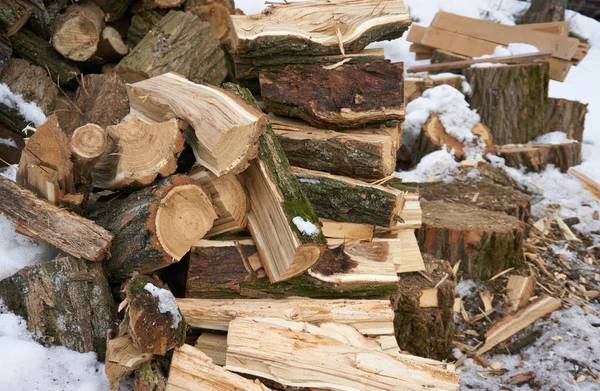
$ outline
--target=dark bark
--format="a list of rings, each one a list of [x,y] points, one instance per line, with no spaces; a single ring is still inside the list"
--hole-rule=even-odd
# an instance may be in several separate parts
[[[588,111],[588,105],[580,102],[565,99],[549,98],[546,114],[546,126],[545,131],[548,133],[558,131],[566,133],[568,138],[582,142],[583,135],[585,124],[585,118]]]
[[[523,16],[518,20],[518,24],[523,24],[540,23],[561,21],[565,21],[565,12],[568,6],[569,0],[531,0],[531,6]]]
[[[433,55],[431,59],[431,63],[434,64],[449,62],[461,61],[466,60],[470,60],[471,58],[453,53],[439,49],[433,51]]]
[[[107,22],[113,22],[121,18],[125,13],[133,0],[92,0],[103,10]]]
[[[12,47],[10,41],[7,37],[0,33],[0,72],[5,67],[8,60],[12,55]]]
[[[32,7],[19,0],[4,0],[0,9],[0,33],[10,36],[17,32],[27,21],[31,15],[32,11]]]
[[[63,11],[67,6],[71,4],[71,1],[67,0],[54,0],[50,1],[38,0],[20,0],[23,2],[28,4],[32,9],[32,14],[29,19],[29,24],[36,35],[46,40],[49,40],[51,34],[52,26],[59,13]]]
[[[127,32],[127,38],[126,42],[131,49],[132,49],[141,42],[149,31],[157,27],[160,21],[167,12],[160,10],[148,10],[136,14],[132,17],[130,26]]]

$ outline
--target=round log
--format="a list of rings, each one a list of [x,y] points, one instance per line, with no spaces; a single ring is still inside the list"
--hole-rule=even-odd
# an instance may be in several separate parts
[[[64,13],[58,16],[55,22],[52,35],[52,43],[54,48],[66,58],[76,61],[86,61],[92,57],[98,48],[104,23],[104,11],[93,2],[85,2],[69,6]]]
[[[126,45],[118,31],[114,28],[110,26],[106,26],[102,31],[101,38],[94,56],[92,56],[91,61],[95,63],[103,64],[111,62],[116,62],[129,53],[129,47]]]
[[[85,194],[90,190],[92,185],[91,172],[94,166],[104,153],[109,146],[109,138],[103,128],[94,124],[88,124],[76,129],[71,138],[70,144],[73,155],[73,159],[76,185],[79,191]]]
[[[32,13],[32,8],[21,1],[17,0],[4,0],[0,9],[0,32],[8,36],[12,35],[18,31],[28,20]]]

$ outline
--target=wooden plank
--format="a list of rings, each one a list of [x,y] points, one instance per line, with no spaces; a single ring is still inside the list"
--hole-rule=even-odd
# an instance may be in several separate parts
[[[522,42],[535,46],[541,51],[552,50],[554,57],[566,60],[570,60],[574,55],[576,50],[579,45],[579,40],[575,38],[563,37],[547,33],[535,31],[531,31],[527,34],[523,34],[521,30],[509,26],[487,21],[462,16],[440,11],[433,20],[431,26],[454,33],[461,34],[499,44],[506,45],[515,42]]]
[[[437,28],[430,27],[425,32],[421,44],[448,51],[457,54],[469,57],[476,57],[488,54],[492,54],[498,45],[497,43],[492,42],[466,35],[444,30]]]
[[[425,32],[427,29],[426,27],[419,25],[413,24],[411,27],[407,36],[407,41],[410,42],[418,44],[422,44],[422,42]]]
[[[428,46],[423,45],[419,44],[414,44],[414,43],[410,46],[409,50],[410,52],[417,53],[433,54],[434,49]]]
[[[561,59],[555,58],[551,58],[547,60],[550,65],[550,78],[556,81],[563,82],[566,78],[573,64],[569,61]]]
[[[554,34],[562,36],[567,37],[569,36],[570,26],[570,21],[558,21],[554,22],[537,23],[525,24],[521,24],[514,26],[514,28],[526,30],[526,29],[533,30],[546,33]]]
[[[433,57],[433,53],[429,54],[430,53],[416,53],[415,55],[415,59],[418,61],[423,60],[427,60],[432,58]]]

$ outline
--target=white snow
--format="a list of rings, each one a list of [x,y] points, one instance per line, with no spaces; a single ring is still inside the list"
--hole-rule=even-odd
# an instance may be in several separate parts
[[[455,159],[453,151],[448,152],[445,148],[426,155],[413,170],[409,171],[399,172],[392,174],[403,179],[403,182],[414,182],[421,183],[429,181],[432,178],[437,181],[450,182],[454,179],[454,175],[458,173],[460,169],[460,164]]]
[[[556,145],[558,144],[573,143],[577,141],[575,140],[568,139],[566,133],[558,131],[554,132],[548,133],[547,134],[540,136],[533,140],[528,143],[531,144],[552,144]]]
[[[148,283],[144,286],[144,290],[150,292],[153,296],[158,298],[158,308],[160,313],[170,313],[173,319],[171,327],[173,328],[177,328],[182,318],[177,305],[176,299],[172,293],[168,290],[156,287],[156,286],[150,283]]]
[[[471,296],[478,293],[479,289],[479,286],[475,281],[471,280],[464,280],[460,282],[457,285],[455,290],[456,294],[462,298]]]
[[[14,140],[7,138],[0,138],[0,145],[6,145],[10,147],[17,148],[17,145]]]
[[[310,236],[315,236],[319,234],[320,232],[319,228],[316,225],[309,221],[304,220],[301,216],[297,216],[292,219],[292,221],[300,232],[303,234]]]
[[[33,102],[25,102],[21,95],[12,93],[12,92],[6,84],[0,83],[0,102],[11,108],[16,108],[21,116],[27,121],[33,123],[36,127],[42,124],[46,121],[46,117],[42,110]]]

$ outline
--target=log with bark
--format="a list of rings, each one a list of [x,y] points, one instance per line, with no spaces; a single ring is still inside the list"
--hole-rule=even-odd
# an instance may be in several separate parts
[[[525,13],[518,20],[518,24],[547,23],[545,22],[565,21],[565,13],[568,4],[568,0],[532,0],[531,5]]]
[[[196,6],[190,7],[186,6],[186,11],[190,12],[198,16],[202,21],[206,22],[211,26],[212,34],[227,48],[236,48],[238,39],[231,17],[229,9],[224,5],[216,3],[211,3],[209,4],[197,4]]]
[[[59,15],[54,23],[51,42],[53,46],[60,54],[69,59],[75,61],[87,61],[96,53],[104,25],[104,13],[100,7],[90,0],[87,0],[68,7],[65,12]]]
[[[312,327],[302,322],[293,322],[276,319],[257,319],[237,318],[230,323],[227,345],[226,369],[246,374],[267,378],[289,386],[302,387],[317,387],[335,390],[396,390],[400,389],[423,390],[458,390],[459,374],[432,364],[430,360],[398,353],[386,354],[378,341],[366,338],[349,325],[332,323]],[[305,375],[307,370],[310,374],[309,378]]]
[[[239,40],[236,50],[241,57],[258,57],[292,55],[312,55],[356,53],[373,42],[398,38],[408,29],[411,21],[404,3],[392,0],[384,0],[375,5],[367,0],[337,0],[331,1],[315,0],[308,4],[295,1],[282,4],[272,4],[264,13],[248,16],[234,15],[233,20]]]
[[[141,118],[159,122],[169,118],[179,118],[188,122],[191,127],[183,134],[193,149],[198,162],[218,176],[230,173],[238,173],[247,168],[249,159],[255,158],[257,139],[266,127],[266,118],[260,110],[254,108],[235,95],[217,87],[194,83],[175,73],[169,73],[127,86],[132,112]]]
[[[417,231],[417,237],[422,251],[440,259],[444,259],[454,263],[461,260],[460,268],[472,278],[479,279],[487,279],[511,267],[518,267],[523,262],[523,247],[522,243],[525,233],[525,227],[523,223],[514,217],[501,213],[444,201],[421,202],[423,209],[423,227]]]
[[[123,57],[128,54],[129,50],[128,46],[125,43],[119,32],[114,28],[110,26],[106,26],[102,31],[98,45],[98,47],[91,60],[93,63],[103,64],[117,62]]]
[[[135,14],[131,19],[131,24],[127,32],[126,42],[129,48],[133,48],[143,40],[147,33],[157,27],[159,23],[166,13],[165,11],[157,10],[148,10]]]
[[[136,188],[150,185],[159,177],[166,177],[174,173],[177,168],[177,160],[184,147],[184,141],[180,131],[178,121],[174,119],[160,123],[148,123],[133,115],[128,117],[118,125],[106,127],[106,132],[114,144],[112,148],[107,149],[96,164],[92,172],[94,186],[99,188],[113,190],[125,188]]]
[[[103,11],[105,15],[106,22],[114,22],[121,18],[126,12],[133,0],[93,0]]]
[[[550,165],[557,167],[563,172],[567,172],[570,167],[581,164],[582,158],[582,144],[578,142],[555,144],[537,144],[515,145],[503,145],[498,148],[498,155],[505,159],[507,165],[516,168],[525,167],[527,171],[539,172],[543,171]]]
[[[0,298],[8,310],[26,319],[29,332],[42,335],[43,342],[55,345],[59,345],[81,352],[96,352],[102,361],[106,348],[106,336],[116,320],[116,307],[100,263],[94,263],[68,256],[60,256],[54,260],[23,268],[12,276],[0,281]]]
[[[580,102],[571,100],[554,98],[549,98],[546,114],[546,122],[545,133],[560,131],[566,133],[568,138],[582,142],[584,128],[586,115],[588,111],[587,105]]]
[[[330,130],[323,130],[312,127],[302,122],[277,116],[271,116],[269,120],[276,135],[290,163],[294,166],[362,179],[380,179],[386,177],[395,171],[396,159],[401,130],[399,125],[379,128],[366,128],[343,133]]]
[[[300,182],[304,191],[317,212],[322,217],[336,221],[369,224],[385,227],[392,227],[398,221],[404,202],[404,192],[391,188],[371,184],[347,177],[337,176],[326,173],[294,167],[293,171]]]
[[[147,34],[141,42],[126,56],[120,61],[116,69],[129,84],[168,72],[176,72],[193,80],[202,80],[212,84],[219,85],[226,77],[228,73],[225,55],[218,40],[212,35],[210,25],[202,21],[196,16],[190,13],[178,11],[171,11],[163,17],[152,34]]]
[[[250,202],[250,210],[248,215],[249,229],[256,243],[267,274],[271,282],[283,281],[299,275],[315,264],[325,249],[326,241],[319,228],[321,224],[318,216],[293,173],[283,150],[269,124],[258,139],[258,154],[256,159],[252,161],[243,176]],[[224,87],[258,110],[256,102],[249,91],[228,82]]]
[[[112,256],[105,264],[106,269],[113,279],[122,281],[130,277],[133,272],[147,273],[167,266],[178,261],[189,251],[190,247],[200,239],[212,228],[213,222],[217,217],[207,194],[198,186],[192,183],[191,179],[182,175],[176,175],[161,180],[153,185],[128,194],[121,194],[118,198],[106,201],[100,198],[90,209],[89,216],[111,231],[115,237],[111,251]]]
[[[0,11],[0,33],[9,36],[15,34],[19,29],[25,25],[32,13],[32,7],[26,3],[20,0],[4,0]]]
[[[261,95],[265,102],[266,110],[278,114],[301,118],[314,126],[329,129],[343,129],[361,127],[370,123],[379,123],[394,120],[403,120],[404,113],[403,64],[377,60],[367,64],[344,64],[332,69],[325,69],[320,65],[303,65],[289,66],[282,70],[263,70],[260,74]]]
[[[465,70],[465,77],[473,89],[469,101],[472,109],[476,109],[481,118],[481,122],[491,129],[496,145],[513,144],[524,144],[545,133],[546,123],[546,115],[548,104],[549,68],[548,63],[534,63],[530,64],[477,68],[469,68]]]
[[[7,62],[12,55],[12,48],[10,40],[2,34],[0,32],[0,72],[5,67]]]

